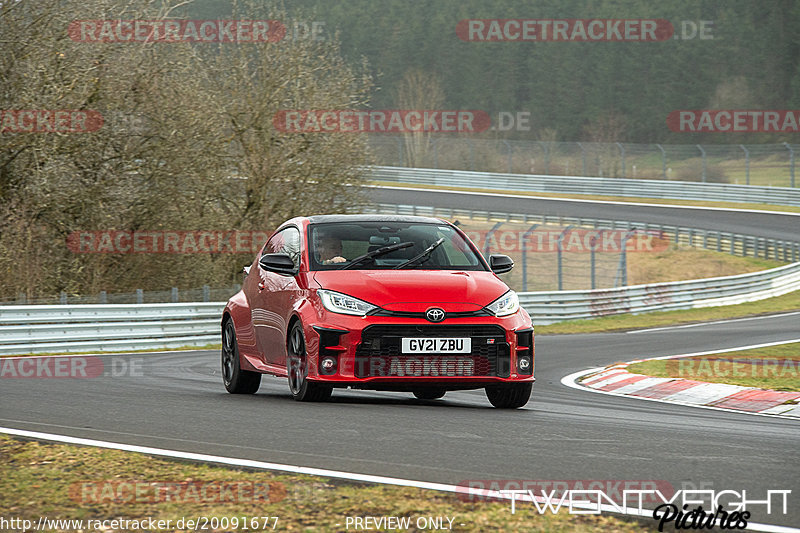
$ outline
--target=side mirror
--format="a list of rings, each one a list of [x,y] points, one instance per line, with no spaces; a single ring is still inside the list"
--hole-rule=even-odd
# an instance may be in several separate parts
[[[500,274],[508,272],[513,268],[514,264],[513,260],[509,256],[500,254],[492,254],[489,258],[489,264],[492,271],[497,274]]]
[[[273,272],[286,275],[295,275],[295,267],[292,258],[287,254],[279,253],[263,254],[259,260],[259,264],[261,268],[267,271]]]

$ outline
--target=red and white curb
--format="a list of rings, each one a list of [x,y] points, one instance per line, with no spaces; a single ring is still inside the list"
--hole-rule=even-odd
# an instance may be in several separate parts
[[[635,360],[606,367],[581,371],[562,378],[562,384],[575,388],[618,396],[626,396],[655,401],[754,414],[800,418],[800,392],[787,392],[725,384],[711,383],[679,378],[661,378],[632,373],[627,371],[628,366],[635,363],[652,360],[672,359],[739,351],[783,344],[798,343],[800,339],[740,347],[728,349]]]

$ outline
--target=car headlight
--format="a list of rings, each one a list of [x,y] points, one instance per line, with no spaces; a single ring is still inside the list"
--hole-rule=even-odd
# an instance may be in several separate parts
[[[510,315],[518,311],[519,309],[519,300],[517,295],[514,291],[510,290],[502,296],[485,307],[496,316],[499,317]]]
[[[320,289],[317,292],[325,308],[329,311],[337,313],[361,316],[365,316],[369,312],[377,308],[377,306],[356,298],[337,292]]]

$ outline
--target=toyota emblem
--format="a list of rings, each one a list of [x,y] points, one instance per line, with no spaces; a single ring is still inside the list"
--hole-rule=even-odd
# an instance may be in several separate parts
[[[431,308],[426,311],[426,319],[431,322],[439,322],[443,321],[445,317],[445,313],[443,309],[439,308]]]

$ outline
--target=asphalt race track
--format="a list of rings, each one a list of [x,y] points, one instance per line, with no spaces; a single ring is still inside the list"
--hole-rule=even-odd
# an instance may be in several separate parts
[[[103,356],[141,367],[134,375],[85,379],[0,379],[0,426],[160,448],[452,484],[471,479],[588,480],[665,480],[677,489],[746,490],[750,499],[764,499],[767,490],[790,489],[788,514],[766,514],[762,506],[752,506],[750,522],[800,527],[800,427],[798,421],[642,401],[591,393],[562,386],[559,379],[575,371],[636,358],[729,348],[800,337],[800,314],[759,318],[639,332],[537,337],[536,382],[531,402],[524,409],[511,411],[493,410],[482,391],[450,392],[442,400],[422,401],[402,393],[336,391],[329,403],[301,404],[292,400],[285,380],[265,377],[258,395],[230,396],[221,385],[219,352],[199,351]],[[675,212],[671,209],[563,203],[546,200],[520,200],[373,189],[375,201],[459,207],[514,212],[581,214],[588,217],[659,221],[781,238],[797,237],[800,218],[698,210]]]
[[[800,240],[800,214],[788,214],[693,208],[677,208],[673,206],[639,205],[617,202],[596,202],[551,198],[535,198],[502,194],[490,195],[478,193],[382,187],[367,189],[368,198],[377,203],[389,203],[405,205],[432,206],[493,212],[580,217],[689,227],[708,230],[729,232],[783,240]],[[754,205],[752,209],[757,210],[758,206]]]

